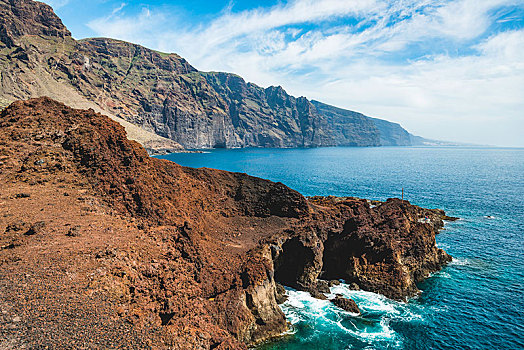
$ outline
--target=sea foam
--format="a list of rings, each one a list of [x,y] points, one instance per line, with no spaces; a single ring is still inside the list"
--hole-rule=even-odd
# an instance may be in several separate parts
[[[414,305],[391,300],[381,295],[371,292],[350,290],[347,284],[342,283],[330,288],[330,293],[325,294],[329,299],[334,298],[336,294],[341,294],[345,297],[354,299],[361,311],[361,315],[349,313],[337,307],[328,300],[322,300],[314,298],[307,292],[299,291],[290,288],[286,288],[287,301],[281,305],[282,310],[295,329],[305,324],[311,325],[316,332],[345,332],[348,336],[366,344],[373,344],[377,342],[385,342],[394,348],[401,347],[402,341],[391,326],[391,321],[414,322],[421,322],[423,318]]]
[[[463,266],[470,264],[470,260],[466,258],[463,258],[453,257],[451,262],[450,265],[454,265]]]

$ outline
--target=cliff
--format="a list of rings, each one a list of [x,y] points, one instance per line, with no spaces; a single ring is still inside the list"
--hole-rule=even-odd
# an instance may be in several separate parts
[[[341,146],[378,146],[385,145],[384,142],[387,138],[382,137],[381,131],[373,119],[363,115],[363,114],[335,107],[316,101],[311,102],[316,108],[325,118],[333,139],[336,140],[336,145]]]
[[[57,38],[62,38],[70,37],[71,33],[67,30],[59,18],[54,13],[51,7],[42,3],[38,2],[18,0],[0,0],[0,18],[3,20],[0,23],[0,41],[2,45],[9,48],[16,47],[16,42],[18,38],[26,35],[38,35]]]
[[[234,74],[198,71],[179,55],[161,53],[138,45],[107,38],[99,38],[76,41],[49,6],[30,0],[0,0],[0,45],[4,45],[0,52],[0,98],[9,101],[41,96],[48,96],[76,108],[92,108],[109,116],[125,126],[132,138],[146,146],[164,143],[164,149],[234,147],[296,147],[410,145],[414,139],[398,125],[299,97],[293,97],[280,87],[263,88],[251,83]]]
[[[285,319],[277,304],[277,283],[314,292],[318,287],[318,279],[344,279],[365,289],[398,299],[418,294],[416,284],[450,260],[449,255],[435,246],[435,236],[442,225],[443,211],[424,209],[394,198],[373,207],[367,200],[352,198],[316,197],[308,199],[283,185],[243,174],[207,169],[190,169],[168,161],[150,158],[142,146],[127,139],[123,126],[92,110],[75,110],[46,97],[12,104],[0,113],[0,273],[1,340],[12,348],[62,347],[67,344],[83,347],[205,349],[240,349],[279,334],[287,328]],[[420,221],[425,217],[432,219],[428,224]]]
[[[172,140],[168,139],[147,131],[117,116],[109,109],[94,98],[100,94],[97,90],[99,82],[94,82],[90,90],[92,95],[84,94],[79,90],[78,79],[89,66],[88,57],[81,55],[78,42],[73,39],[67,29],[49,6],[39,2],[27,0],[0,0],[0,106],[8,104],[15,100],[41,96],[48,96],[77,108],[91,108],[108,116],[125,127],[129,137],[139,142],[152,153],[172,152],[184,150],[182,146]]]

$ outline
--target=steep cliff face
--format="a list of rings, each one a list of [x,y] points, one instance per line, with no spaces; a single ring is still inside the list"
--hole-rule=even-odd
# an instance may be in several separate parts
[[[80,348],[103,344],[114,347],[139,348],[211,349],[215,348],[240,349],[279,334],[287,328],[286,321],[277,304],[277,282],[312,292],[318,286],[318,279],[345,279],[359,284],[361,288],[399,299],[418,293],[416,283],[451,259],[435,245],[435,236],[442,225],[443,212],[416,207],[397,199],[371,206],[365,199],[322,197],[308,199],[281,184],[240,174],[210,169],[193,169],[150,157],[139,144],[127,139],[123,127],[95,111],[74,110],[46,97],[12,104],[0,113],[0,234],[0,306],[10,327],[0,328],[0,335],[16,347],[61,347],[74,341]],[[425,217],[431,217],[431,223],[420,222]]]
[[[330,146],[335,145],[334,141],[329,133],[325,131],[326,123],[322,117],[311,103],[304,97],[296,98],[287,94],[282,87],[271,87],[264,89],[254,84],[247,83],[240,77],[232,74],[211,72],[207,73],[201,73],[207,81],[224,100],[228,108],[230,120],[239,141],[238,146],[247,147],[297,147]]]
[[[186,60],[175,54],[165,54],[130,43],[104,38],[75,41],[49,6],[30,0],[2,1],[0,3],[0,37],[5,49],[0,51],[0,65],[2,69],[0,80],[0,98],[10,101],[46,95],[79,108],[91,107],[110,116],[130,129],[137,126],[132,134],[143,144],[151,138],[154,144],[171,139],[171,148],[176,149],[178,144],[186,148],[249,147],[297,147],[411,145],[410,134],[397,124],[366,117],[358,113],[291,96],[280,87],[263,88],[245,81],[234,74],[196,71]]]
[[[49,6],[43,3],[27,0],[2,1],[0,7],[0,104],[5,105],[15,100],[41,96],[48,96],[78,108],[91,108],[108,116],[117,121],[125,127],[129,137],[139,142],[153,153],[179,151],[183,149],[179,144],[138,127],[116,116],[104,103],[107,99],[101,92],[108,76],[87,76],[91,66],[89,56],[82,53],[82,46],[70,36],[69,32]]]
[[[417,144],[413,139],[413,135],[412,135],[404,129],[398,124],[375,118],[370,118],[373,122],[379,131],[380,137],[380,141],[381,145],[386,146],[408,146]]]
[[[373,119],[359,113],[335,107],[316,101],[312,101],[312,103],[325,119],[330,133],[337,146],[379,146],[384,145],[382,134]]]
[[[61,20],[57,17],[49,6],[39,2],[30,2],[22,0],[0,0],[0,17],[2,20],[0,23],[0,44],[10,48],[14,47],[18,37],[25,35],[40,35],[59,38],[63,39],[71,36],[70,32],[66,29]]]

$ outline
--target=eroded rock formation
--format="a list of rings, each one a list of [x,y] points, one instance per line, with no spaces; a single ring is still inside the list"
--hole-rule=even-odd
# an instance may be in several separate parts
[[[138,143],[128,140],[122,127],[108,118],[93,111],[75,110],[46,97],[12,104],[0,114],[0,301],[6,327],[0,329],[0,336],[15,347],[61,346],[74,340],[79,347],[94,344],[133,348],[241,348],[279,334],[287,328],[285,319],[277,304],[283,294],[276,282],[303,290],[318,289],[318,278],[344,280],[358,284],[361,288],[401,299],[417,293],[416,283],[449,261],[449,255],[435,246],[435,235],[442,224],[443,212],[420,208],[394,198],[373,208],[366,200],[353,198],[317,197],[308,199],[283,185],[241,174],[209,169],[193,169],[150,157]],[[431,222],[423,223],[419,219],[428,217]],[[36,226],[31,235],[25,233]]]

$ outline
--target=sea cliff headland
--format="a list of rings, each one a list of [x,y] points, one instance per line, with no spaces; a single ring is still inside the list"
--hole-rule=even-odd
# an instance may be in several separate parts
[[[14,103],[0,113],[0,269],[0,304],[3,327],[0,335],[11,348],[47,346],[58,347],[66,343],[87,347],[242,349],[282,333],[287,327],[286,320],[277,303],[283,285],[316,293],[324,283],[318,281],[342,279],[363,289],[380,293],[397,300],[418,294],[416,284],[450,260],[450,256],[435,246],[435,236],[443,225],[444,211],[420,208],[397,198],[371,205],[367,200],[355,198],[321,197],[307,198],[282,184],[241,174],[209,169],[186,168],[171,162],[150,157],[141,145],[127,139],[124,128],[107,117],[90,110],[72,109],[47,97]]]

